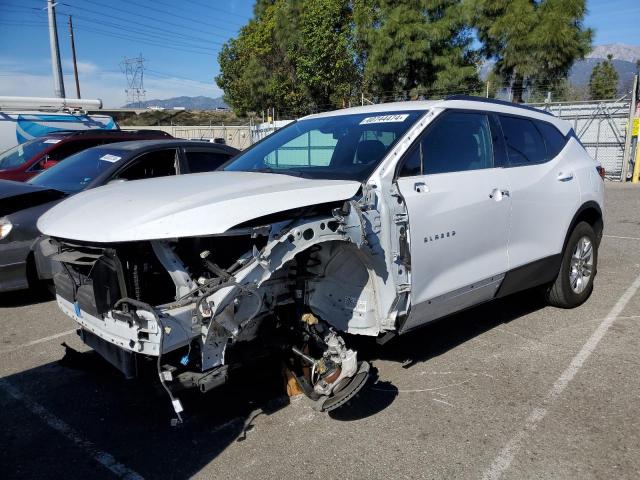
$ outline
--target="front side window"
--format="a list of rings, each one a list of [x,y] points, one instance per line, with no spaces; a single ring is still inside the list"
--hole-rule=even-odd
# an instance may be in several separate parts
[[[491,130],[488,116],[483,113],[450,111],[444,113],[439,117],[407,155],[400,170],[399,176],[411,176],[423,174],[435,174],[493,168],[493,148]]]
[[[336,115],[325,117],[300,120],[278,131],[231,161],[224,169],[228,171],[240,171],[278,173],[317,179],[341,179],[361,181],[366,180],[396,143],[426,111],[400,111],[398,112],[378,112],[363,114]]]
[[[545,144],[542,136],[532,121],[524,118],[500,115],[500,121],[507,148],[508,157],[508,161],[511,166],[517,166],[532,165],[542,163],[546,161],[546,153]]]

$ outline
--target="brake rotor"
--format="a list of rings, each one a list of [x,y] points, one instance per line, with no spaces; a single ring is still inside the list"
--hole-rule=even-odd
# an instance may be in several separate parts
[[[370,367],[368,362],[364,361],[359,363],[359,367],[358,370],[354,376],[350,378],[349,382],[344,385],[340,386],[339,391],[335,392],[330,396],[323,396],[314,402],[314,409],[323,412],[328,412],[336,409],[348,402],[356,395],[359,393],[366,383],[369,376]]]

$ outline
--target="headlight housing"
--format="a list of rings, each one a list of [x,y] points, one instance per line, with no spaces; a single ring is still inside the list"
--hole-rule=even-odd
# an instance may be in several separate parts
[[[0,217],[0,240],[4,239],[8,236],[11,231],[13,227],[13,224],[6,217],[2,217],[1,219]]]

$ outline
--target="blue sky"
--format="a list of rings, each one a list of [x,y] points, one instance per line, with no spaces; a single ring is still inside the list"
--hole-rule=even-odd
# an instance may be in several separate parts
[[[75,96],[67,22],[69,13],[73,15],[82,95],[86,98],[102,98],[107,106],[119,106],[125,103],[125,78],[119,65],[123,58],[141,55],[145,58],[145,84],[147,99],[202,95],[215,97],[221,94],[213,79],[218,72],[217,55],[222,43],[235,35],[252,14],[253,0],[223,1],[211,0],[59,0],[57,8],[59,38],[67,96]],[[0,0],[0,95],[53,96],[45,0]],[[621,43],[640,45],[640,3],[636,0],[589,0],[589,14],[585,23],[596,30],[594,44]]]

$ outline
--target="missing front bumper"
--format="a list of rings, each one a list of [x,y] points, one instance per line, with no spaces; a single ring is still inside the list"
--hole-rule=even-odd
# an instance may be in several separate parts
[[[106,341],[85,329],[79,329],[78,334],[83,342],[97,352],[106,360],[124,374],[125,378],[130,379],[137,377],[137,357],[135,353],[123,349],[113,344]]]

